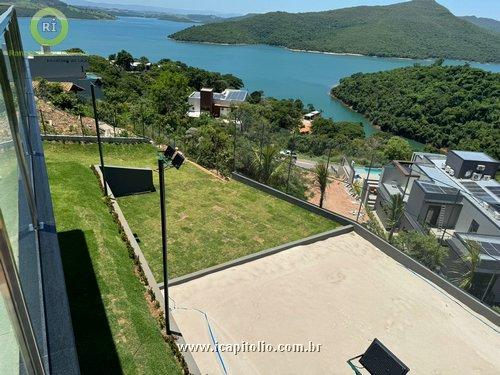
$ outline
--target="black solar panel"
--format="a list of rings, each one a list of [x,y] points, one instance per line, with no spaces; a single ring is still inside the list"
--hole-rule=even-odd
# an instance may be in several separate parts
[[[491,243],[485,242],[480,242],[480,244],[485,254],[492,256],[500,256],[500,244]]]
[[[458,191],[458,189],[427,183],[421,183],[422,186],[426,192],[430,193],[434,193],[450,195],[456,195]]]
[[[438,186],[431,184],[425,183],[421,183],[422,186],[426,192],[435,193],[440,193],[443,191]]]
[[[466,182],[462,182],[462,185],[466,187],[469,192],[474,196],[488,203],[493,205],[498,204],[498,201],[494,198],[485,190],[475,182],[471,181],[464,181]],[[498,187],[486,187],[487,189],[491,191],[495,194],[496,188]],[[498,194],[497,197],[500,197]]]
[[[404,375],[409,372],[409,368],[377,339],[376,338],[362,356],[359,361],[368,372],[373,375]]]
[[[447,187],[441,187],[441,188],[446,194],[451,195],[456,195],[458,193],[458,189]]]
[[[486,188],[488,189],[488,190],[493,193],[496,197],[500,198],[500,186],[490,186]]]

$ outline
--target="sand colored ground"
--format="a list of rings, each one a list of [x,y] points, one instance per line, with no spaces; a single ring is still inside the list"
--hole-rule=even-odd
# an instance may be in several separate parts
[[[302,122],[302,126],[299,131],[300,131],[301,134],[307,134],[311,132],[312,126],[312,121],[303,119]]]
[[[327,188],[323,204],[323,208],[342,215],[353,220],[356,220],[357,214],[359,207],[359,201],[349,193],[347,189],[347,184],[341,181],[332,179]],[[309,200],[312,204],[318,205],[320,200],[320,192],[318,187],[314,185],[314,187],[309,191],[314,194]],[[365,222],[368,218],[363,207],[361,210],[360,222]]]
[[[220,353],[229,374],[353,374],[346,360],[365,351],[375,336],[379,339],[411,368],[411,374],[500,374],[500,339],[499,328],[466,307],[433,284],[408,270],[353,232],[307,246],[298,247],[255,261],[206,276],[171,288],[171,295],[176,305],[173,314],[186,341],[192,344],[206,344],[211,343],[204,312],[219,343],[227,344],[264,341],[276,345],[314,342],[322,345],[320,353]],[[194,352],[193,356],[203,374],[223,374],[215,353]]]

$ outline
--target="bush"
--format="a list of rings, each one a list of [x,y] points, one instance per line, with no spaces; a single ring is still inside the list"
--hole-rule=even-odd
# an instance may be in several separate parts
[[[426,266],[432,270],[435,271],[441,266],[448,255],[448,248],[441,246],[437,238],[431,234],[425,234],[415,231],[410,231],[408,232],[401,232],[394,240],[396,246],[401,250],[413,258]]]

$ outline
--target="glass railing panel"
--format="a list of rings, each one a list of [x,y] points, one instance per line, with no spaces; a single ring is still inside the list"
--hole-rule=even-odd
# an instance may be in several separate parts
[[[7,114],[6,103],[3,95],[0,95],[0,208],[3,213],[7,231],[14,254],[16,259],[18,259],[19,247],[19,195],[20,178],[18,160],[16,154],[15,143],[13,135],[11,131]]]
[[[24,372],[24,367],[19,345],[15,333],[14,327],[8,313],[5,302],[3,292],[5,292],[4,285],[2,285],[2,294],[0,298],[0,374],[7,375],[17,375]]]

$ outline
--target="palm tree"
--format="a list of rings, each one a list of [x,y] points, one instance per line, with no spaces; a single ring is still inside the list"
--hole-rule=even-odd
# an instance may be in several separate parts
[[[278,149],[272,145],[265,145],[260,152],[256,151],[254,160],[255,168],[259,181],[265,184],[269,184],[269,182],[279,163],[277,157],[278,153]]]
[[[404,211],[404,204],[403,197],[400,193],[395,195],[391,196],[391,200],[388,206],[384,208],[385,212],[388,217],[388,223],[390,230],[388,238],[389,242],[391,242],[398,223]]]
[[[468,290],[472,287],[473,279],[480,262],[480,256],[481,248],[478,242],[474,241],[467,241],[466,245],[467,253],[462,259],[464,263],[468,264],[468,270],[461,278],[459,286],[463,289]]]
[[[322,209],[325,193],[329,183],[329,173],[328,166],[326,163],[322,162],[317,164],[314,170],[315,178],[315,180],[320,190],[320,200],[319,205]]]

